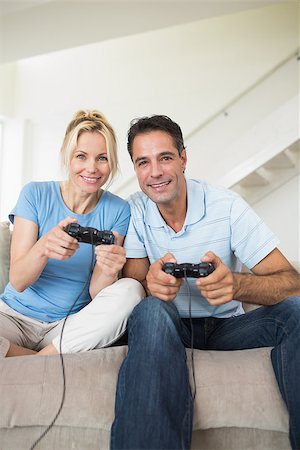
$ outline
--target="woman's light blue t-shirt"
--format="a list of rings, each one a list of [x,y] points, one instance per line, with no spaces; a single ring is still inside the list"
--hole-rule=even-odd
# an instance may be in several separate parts
[[[62,261],[50,258],[47,263],[38,280],[21,293],[17,292],[9,282],[1,298],[1,299],[16,311],[29,317],[46,322],[52,322],[64,318],[77,297],[79,297],[71,313],[79,311],[90,301],[89,288],[90,271],[93,255],[93,246],[83,243],[79,243],[80,247],[70,259]],[[38,239],[58,224],[62,220],[68,216],[76,218],[81,226],[87,226],[102,230],[108,230],[115,231],[124,236],[127,231],[130,215],[130,208],[126,201],[108,192],[104,191],[96,207],[87,214],[74,214],[65,204],[61,195],[59,182],[51,181],[47,182],[32,182],[26,185],[22,190],[16,205],[9,216],[11,222],[14,223],[14,215],[35,222],[39,228]]]

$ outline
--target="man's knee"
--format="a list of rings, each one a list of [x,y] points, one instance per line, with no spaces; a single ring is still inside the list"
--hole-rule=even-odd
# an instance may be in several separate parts
[[[129,319],[128,325],[129,331],[134,328],[134,332],[140,334],[144,340],[150,339],[152,341],[156,339],[159,340],[165,339],[166,335],[174,335],[179,333],[180,321],[179,315],[176,307],[173,303],[162,301],[154,297],[146,297],[135,307]]]
[[[300,316],[300,297],[298,296],[293,296],[285,299],[276,305],[274,306],[277,308],[281,311],[288,316],[294,316],[299,318]]]
[[[275,312],[276,322],[284,324],[284,330],[291,330],[287,333],[293,332],[293,334],[296,330],[300,330],[300,297],[296,296],[292,296],[294,297],[289,297],[277,304],[273,306]]]
[[[295,312],[300,311],[300,296],[292,296],[285,299],[284,302],[285,303],[289,305],[289,308],[292,308]]]
[[[132,315],[139,320],[144,320],[149,321],[149,319],[156,321],[160,321],[169,317],[176,320],[179,316],[176,308],[173,302],[166,302],[152,296],[148,296],[143,299],[134,309]]]

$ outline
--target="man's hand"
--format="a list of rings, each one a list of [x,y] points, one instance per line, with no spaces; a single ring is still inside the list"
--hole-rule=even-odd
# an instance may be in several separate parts
[[[214,252],[208,251],[204,256],[202,260],[204,262],[209,262],[213,264],[216,270],[206,277],[197,279],[196,285],[200,291],[202,296],[206,298],[209,304],[216,306],[230,302],[234,297],[234,278],[233,274],[228,267],[224,264],[220,258],[213,253]]]
[[[150,265],[148,273],[146,278],[147,282],[147,290],[154,296],[164,301],[170,301],[174,300],[182,284],[182,279],[178,279],[171,275],[165,273],[162,269],[163,265],[168,262],[176,262],[175,256],[170,253],[168,253],[161,258],[151,265]]]

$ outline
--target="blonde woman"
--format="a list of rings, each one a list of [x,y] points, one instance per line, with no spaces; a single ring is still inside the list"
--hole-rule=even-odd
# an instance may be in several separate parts
[[[12,239],[10,281],[0,299],[0,356],[15,356],[29,354],[43,354],[70,353],[108,346],[114,342],[124,333],[128,317],[134,307],[144,295],[143,287],[133,279],[117,279],[126,259],[122,245],[130,217],[130,209],[127,202],[103,189],[113,178],[117,170],[117,154],[115,134],[110,124],[100,112],[87,110],[77,112],[67,128],[61,151],[61,157],[69,178],[64,181],[31,182],[24,187],[16,205],[9,217],[14,226]],[[82,226],[113,231],[116,243],[112,245],[100,245],[95,247],[95,257],[91,244],[80,243],[63,230],[70,223],[78,223]],[[64,325],[64,317],[70,314]]]

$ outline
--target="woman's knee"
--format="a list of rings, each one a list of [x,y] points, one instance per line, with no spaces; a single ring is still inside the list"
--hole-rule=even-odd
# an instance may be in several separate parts
[[[145,297],[145,291],[141,283],[138,281],[132,278],[121,278],[121,279],[114,283],[114,285],[118,288],[116,289],[121,289],[124,294],[129,298],[129,297],[134,299],[138,301],[138,302]]]
[[[93,301],[94,305],[101,305],[100,309],[102,310],[104,303],[106,303],[110,310],[112,309],[117,313],[122,311],[122,315],[124,311],[126,316],[130,314],[133,309],[145,296],[145,292],[143,286],[137,280],[130,278],[122,278],[104,289],[95,297]]]

